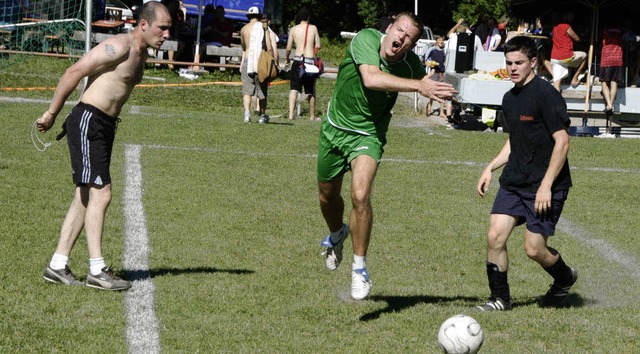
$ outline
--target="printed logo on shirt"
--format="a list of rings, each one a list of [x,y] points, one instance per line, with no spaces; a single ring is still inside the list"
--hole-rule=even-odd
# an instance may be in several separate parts
[[[534,117],[532,116],[520,115],[520,121],[533,121],[534,119]]]

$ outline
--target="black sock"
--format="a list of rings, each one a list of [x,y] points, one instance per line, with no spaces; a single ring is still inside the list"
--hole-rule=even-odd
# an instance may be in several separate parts
[[[547,272],[553,277],[555,283],[562,284],[567,284],[571,282],[572,275],[571,270],[565,263],[560,255],[557,262],[547,268],[542,268]]]
[[[510,302],[510,289],[509,289],[507,272],[500,272],[498,266],[492,263],[486,263],[487,270],[487,274],[489,282],[489,286],[491,293],[491,298],[495,299],[499,298],[506,302]]]

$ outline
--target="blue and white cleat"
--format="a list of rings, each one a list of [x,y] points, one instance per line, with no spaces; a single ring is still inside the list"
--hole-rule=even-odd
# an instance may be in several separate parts
[[[334,244],[332,243],[330,235],[327,235],[321,242],[321,247],[327,247],[327,249],[321,254],[325,256],[326,269],[330,270],[335,270],[340,264],[342,260],[343,256],[343,245],[345,240],[349,234],[349,228],[347,224],[343,224],[342,228],[340,231],[340,239]]]
[[[352,271],[352,275],[351,294],[352,298],[356,300],[361,300],[366,298],[369,294],[370,290],[372,286],[372,282],[369,278],[369,275],[366,269],[357,269]]]

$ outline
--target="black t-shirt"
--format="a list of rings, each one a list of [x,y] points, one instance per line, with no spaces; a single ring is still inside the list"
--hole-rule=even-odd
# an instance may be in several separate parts
[[[567,129],[570,125],[570,119],[568,115],[565,101],[559,92],[549,83],[536,76],[531,81],[522,87],[515,87],[506,93],[503,98],[502,106],[505,116],[509,134],[511,152],[506,165],[500,178],[500,186],[508,190],[514,190],[536,192],[547,170],[555,143],[552,134],[560,130]],[[567,158],[552,187],[552,191],[565,190],[569,189],[572,184],[569,167]]]

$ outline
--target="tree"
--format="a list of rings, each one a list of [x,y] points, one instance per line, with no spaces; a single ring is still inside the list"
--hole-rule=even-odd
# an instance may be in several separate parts
[[[489,16],[498,19],[509,14],[509,10],[512,0],[450,0],[453,18],[451,19],[455,22],[458,18],[463,18],[472,25],[477,23],[485,16]]]

